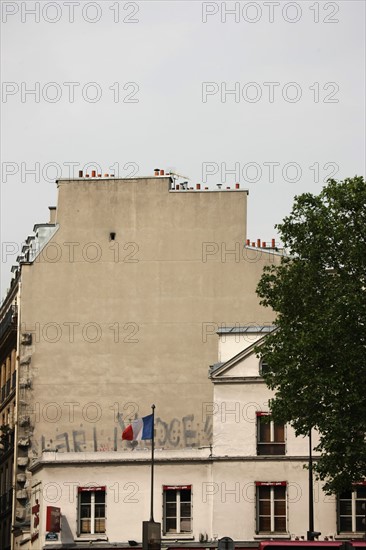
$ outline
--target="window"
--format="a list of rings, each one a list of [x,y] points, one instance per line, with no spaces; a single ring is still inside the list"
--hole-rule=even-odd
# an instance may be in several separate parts
[[[262,375],[268,373],[270,369],[269,370],[269,366],[267,362],[263,360],[261,360],[259,364],[259,373],[262,377]]]
[[[338,510],[339,532],[366,532],[366,482],[363,483],[357,486],[353,490],[342,493],[339,497],[338,504]]]
[[[285,429],[284,424],[275,423],[266,412],[257,412],[257,455],[285,455]]]
[[[163,507],[164,505],[163,516],[164,520],[163,527],[164,534],[184,534],[192,532],[192,515],[191,492],[191,485],[186,485],[184,486],[163,486]]]
[[[256,482],[257,496],[257,533],[286,533],[286,482]]]
[[[78,511],[79,531],[80,535],[90,534],[91,535],[105,533],[105,487],[78,487]]]

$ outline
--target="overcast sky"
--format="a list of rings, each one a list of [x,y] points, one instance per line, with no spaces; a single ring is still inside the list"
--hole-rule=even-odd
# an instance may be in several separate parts
[[[56,204],[57,192],[54,178],[75,175],[88,163],[97,163],[104,173],[113,171],[122,177],[151,175],[155,167],[170,168],[191,178],[191,183],[204,182],[213,189],[220,182],[226,187],[238,182],[249,189],[248,218],[248,238],[268,240],[277,235],[274,226],[290,211],[294,195],[307,191],[318,193],[328,176],[338,179],[365,174],[365,1],[312,2],[279,2],[121,1],[60,1],[56,2],[1,2],[1,62],[2,68],[1,139],[1,298],[10,284],[10,268],[18,255],[5,254],[11,242],[20,247],[35,223],[48,221],[48,206]]]

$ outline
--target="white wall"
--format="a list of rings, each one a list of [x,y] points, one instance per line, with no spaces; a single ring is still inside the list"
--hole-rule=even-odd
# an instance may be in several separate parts
[[[54,463],[51,467],[49,464],[33,476],[33,483],[37,479],[42,482],[41,523],[43,531],[40,535],[40,540],[45,541],[46,511],[47,506],[56,506],[61,508],[64,525],[66,519],[74,538],[77,538],[77,487],[89,485],[106,486],[106,534],[110,542],[133,540],[142,541],[142,522],[150,519],[150,465],[127,462],[113,463],[109,461],[110,453],[106,453],[105,462],[95,463],[88,461],[91,453],[85,453],[79,460],[70,464]],[[193,533],[187,537],[198,541],[200,533],[211,533],[211,503],[203,503],[202,494],[203,485],[211,480],[211,465],[207,463],[191,463],[188,459],[186,463],[155,464],[154,520],[162,523],[163,497],[163,485],[192,485],[193,523]],[[171,535],[166,537],[175,540],[178,535]],[[196,455],[203,455],[199,450]],[[83,466],[82,459],[86,461]]]

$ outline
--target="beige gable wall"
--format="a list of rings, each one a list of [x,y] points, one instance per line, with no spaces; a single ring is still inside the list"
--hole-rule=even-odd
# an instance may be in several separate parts
[[[36,331],[32,346],[22,347],[22,354],[31,356],[32,391],[27,398],[34,404],[32,454],[38,455],[42,448],[83,451],[123,450],[129,447],[120,441],[121,426],[135,416],[149,414],[151,402],[156,404],[158,446],[172,448],[207,445],[211,436],[211,425],[202,420],[202,404],[212,400],[212,383],[208,380],[207,366],[217,361],[217,337],[215,333],[220,324],[270,323],[273,313],[259,306],[255,288],[263,268],[275,259],[271,254],[258,252],[256,261],[249,260],[243,248],[246,236],[246,192],[170,192],[170,178],[146,178],[133,180],[76,180],[59,182],[59,197],[56,219],[59,229],[34,263],[23,267],[22,304],[22,328]],[[242,255],[225,255],[227,250],[234,249],[240,243]],[[109,240],[111,231],[117,233],[115,242]]]

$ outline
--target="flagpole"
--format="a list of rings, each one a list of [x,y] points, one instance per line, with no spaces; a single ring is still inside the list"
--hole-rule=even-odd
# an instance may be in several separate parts
[[[154,403],[151,407],[152,411],[152,419],[153,417],[152,426],[152,430],[151,451],[151,497],[150,516],[150,521],[154,522],[153,511],[154,488],[154,424],[155,410],[155,406]]]

